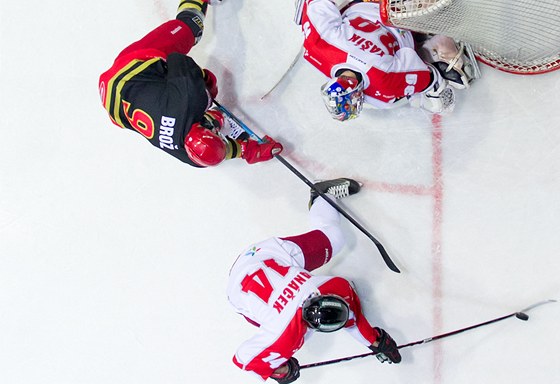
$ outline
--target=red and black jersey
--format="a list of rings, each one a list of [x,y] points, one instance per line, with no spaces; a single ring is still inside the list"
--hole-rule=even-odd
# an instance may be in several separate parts
[[[203,70],[187,54],[194,44],[194,37],[191,30],[181,20],[172,20],[159,27],[121,52],[110,69],[100,76],[99,89],[103,105],[108,112],[111,119],[119,127],[131,129],[141,134],[155,146],[190,165],[198,167],[188,156],[184,146],[184,140],[193,123],[201,121],[204,114],[211,102],[203,78]]]

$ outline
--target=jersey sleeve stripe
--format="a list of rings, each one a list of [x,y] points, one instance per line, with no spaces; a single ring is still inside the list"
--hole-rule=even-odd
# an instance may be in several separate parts
[[[114,120],[119,126],[124,127],[121,117],[121,110],[119,107],[121,103],[121,92],[127,81],[143,71],[161,58],[153,58],[147,61],[135,60],[132,61],[115,74],[108,83],[107,91],[108,90],[105,107],[111,116],[113,116]]]
[[[115,84],[119,82],[123,75],[129,71],[133,67],[137,67],[141,61],[137,60],[133,60],[125,66],[119,70],[116,74],[111,77],[107,83],[107,94],[105,99],[105,103],[104,107],[109,113],[112,117],[114,115],[114,111],[111,106],[114,105],[113,97],[115,93]]]

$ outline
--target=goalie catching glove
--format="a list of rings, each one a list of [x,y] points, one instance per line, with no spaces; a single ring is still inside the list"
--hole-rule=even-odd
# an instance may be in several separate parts
[[[468,88],[474,77],[474,71],[471,60],[464,54],[464,43],[458,45],[452,38],[441,35],[435,35],[424,42],[418,52],[421,57],[424,61],[433,65],[440,74],[453,88],[460,89]]]
[[[376,327],[375,329],[379,334],[375,343],[370,346],[370,350],[375,353],[378,360],[383,363],[388,362],[389,364],[393,363],[397,364],[401,362],[401,356],[398,350],[396,343],[388,333],[384,330]]]

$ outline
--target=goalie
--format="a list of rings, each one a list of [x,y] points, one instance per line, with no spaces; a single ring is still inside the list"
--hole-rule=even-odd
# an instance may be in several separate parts
[[[321,87],[321,93],[326,106],[333,118],[342,121],[357,117],[362,109],[364,101],[377,109],[389,109],[407,104],[434,113],[446,114],[452,111],[455,104],[454,89],[466,89],[472,79],[471,62],[452,39],[439,35],[429,38],[425,35],[415,36],[410,32],[381,24],[378,0],[355,0],[340,9],[332,0],[297,0],[295,21],[302,26],[304,37],[304,58],[331,79]],[[415,43],[415,37],[425,39]]]

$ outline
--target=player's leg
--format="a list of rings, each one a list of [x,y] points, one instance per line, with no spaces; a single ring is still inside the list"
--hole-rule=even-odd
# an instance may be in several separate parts
[[[341,248],[344,244],[344,239],[337,237],[332,239],[335,244],[335,248],[330,239],[322,230],[314,230],[297,236],[283,237],[279,239],[285,241],[282,246],[286,252],[308,271],[312,271],[329,262],[334,254],[332,249]]]
[[[132,55],[136,59],[143,59],[160,56],[164,58],[171,52],[175,52],[187,54],[194,45],[200,40],[204,28],[203,24],[208,4],[206,0],[182,0],[179,4],[176,19],[168,21],[164,23],[150,32],[141,39],[130,45],[121,52],[117,59]]]
[[[280,239],[290,241],[296,244],[301,248],[305,269],[311,271],[329,262],[333,256],[337,254],[345,244],[345,238],[340,226],[340,214],[326,201],[313,190],[311,191],[310,212],[310,222],[313,230],[302,235],[283,238]],[[354,180],[345,178],[316,182],[315,187],[328,196],[334,199],[348,196],[359,192],[360,188],[360,184]]]
[[[105,105],[106,92],[105,88],[116,75],[124,68],[128,66],[135,60],[143,61],[159,57],[165,60],[169,53],[176,52],[187,54],[196,42],[195,35],[196,32],[187,26],[184,21],[176,19],[167,22],[154,29],[141,39],[133,43],[121,51],[110,68],[99,76],[99,89],[103,104]]]

